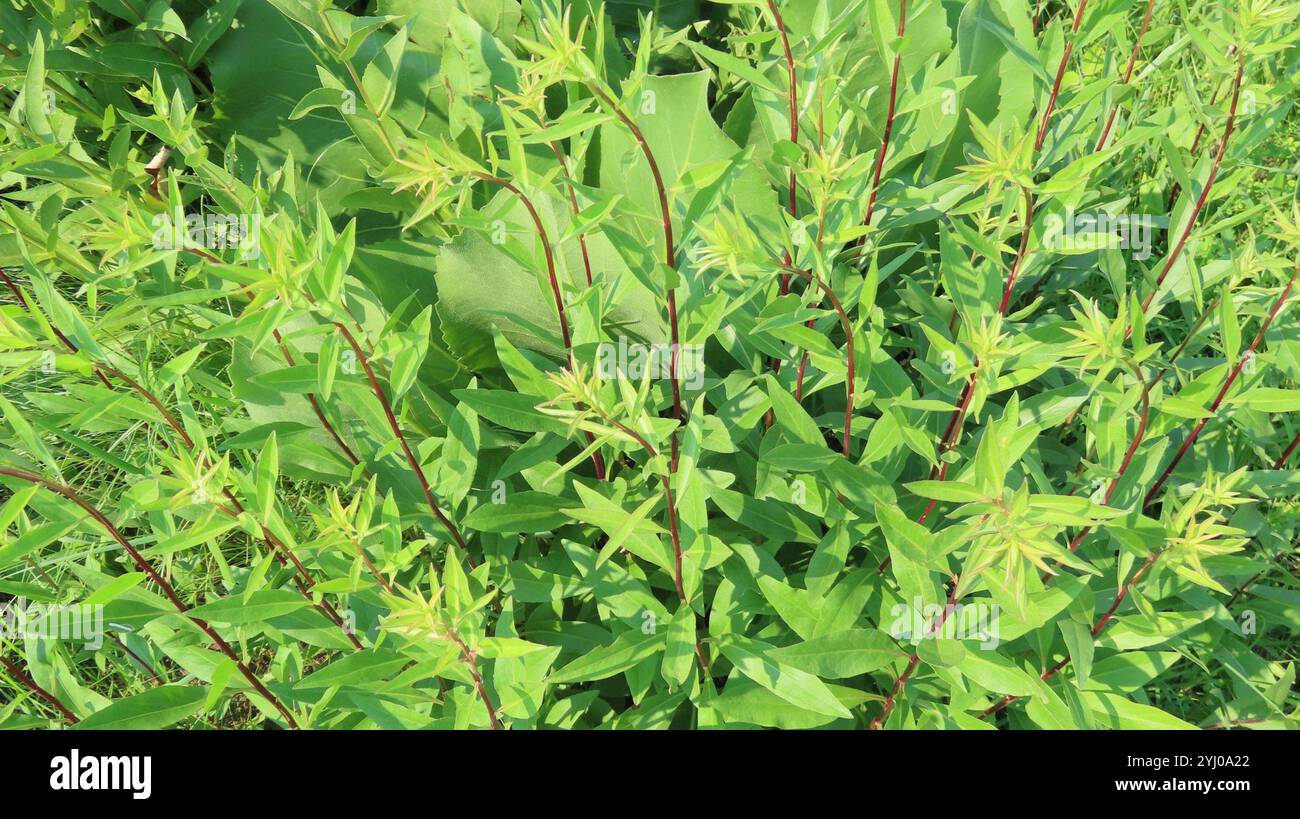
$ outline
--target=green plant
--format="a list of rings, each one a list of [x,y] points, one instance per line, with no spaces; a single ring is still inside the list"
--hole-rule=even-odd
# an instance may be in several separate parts
[[[1296,2],[946,0],[683,3],[515,2],[375,0],[342,8],[325,0],[176,0],[149,4],[12,2],[0,7],[0,285],[0,592],[8,613],[41,605],[46,627],[71,605],[102,620],[88,637],[0,627],[0,726],[365,728],[1070,727],[1292,726],[1297,580],[1300,324],[1293,305],[1300,250],[1300,206],[1284,160],[1296,137]]]

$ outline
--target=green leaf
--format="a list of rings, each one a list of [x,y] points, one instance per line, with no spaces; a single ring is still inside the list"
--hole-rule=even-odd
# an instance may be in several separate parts
[[[1228,403],[1239,404],[1253,410],[1271,413],[1287,413],[1300,411],[1300,390],[1266,387],[1257,387],[1232,399]],[[1161,404],[1162,409],[1168,401]]]
[[[226,598],[193,608],[187,614],[211,622],[224,625],[246,625],[259,623],[297,610],[310,605],[309,601],[297,593],[286,590],[269,589],[256,592],[246,600],[235,598]]]
[[[1015,664],[993,652],[977,649],[966,651],[964,658],[957,665],[962,674],[982,687],[996,693],[1020,696],[1031,696],[1036,692],[1036,686],[1034,678],[1019,668]]]
[[[822,446],[803,443],[792,443],[775,446],[761,457],[764,462],[776,468],[794,472],[816,472],[832,464],[843,456]]]
[[[922,566],[930,564],[930,546],[934,539],[933,534],[923,526],[909,519],[897,507],[887,506],[877,506],[876,512],[879,523],[889,545],[906,555],[909,560]]]
[[[969,484],[952,481],[923,480],[906,483],[905,487],[911,492],[921,497],[942,501],[965,503],[985,500],[987,496],[984,492]]]
[[[1079,688],[1086,687],[1092,670],[1094,650],[1093,636],[1089,627],[1081,623],[1070,620],[1060,620],[1057,624],[1061,631],[1070,654],[1072,665]]]
[[[937,668],[955,667],[961,665],[969,654],[966,650],[963,643],[955,639],[943,638],[923,637],[916,646],[916,653],[919,658],[928,664]]]
[[[169,727],[197,712],[207,696],[207,688],[197,685],[164,685],[117,700],[74,725],[75,730],[155,730]]]
[[[823,678],[839,679],[870,673],[885,668],[898,659],[905,659],[907,655],[899,649],[895,641],[883,632],[863,629],[851,629],[815,638],[773,650],[770,655],[777,661]]]
[[[340,658],[306,676],[295,685],[296,690],[313,690],[341,686],[374,687],[409,664],[410,660],[396,652],[385,649],[368,648]]]
[[[798,441],[825,448],[825,440],[817,424],[803,408],[777,380],[767,375],[767,392],[772,405],[776,421],[780,427]]]
[[[263,447],[257,463],[256,474],[256,494],[259,507],[269,515],[274,509],[276,483],[279,475],[279,452],[276,433],[272,432]]]
[[[505,428],[531,433],[546,432],[567,436],[567,428],[563,422],[539,412],[536,408],[537,400],[529,396],[503,390],[474,389],[470,390],[453,390],[453,395],[482,417]]]
[[[487,503],[478,505],[464,520],[464,527],[481,532],[506,533],[534,533],[552,531],[569,521],[563,509],[572,505],[573,501],[536,491],[523,491],[508,494],[505,503]]]
[[[1122,695],[1107,693],[1084,691],[1080,695],[1085,705],[1102,726],[1115,729],[1156,730],[1182,729],[1187,730],[1198,730],[1195,726],[1157,708],[1135,702]]]
[[[722,652],[742,674],[793,705],[816,713],[834,717],[849,718],[853,715],[839,701],[823,682],[813,675],[780,662],[772,656],[773,647],[760,641],[728,633],[718,644]]]
[[[664,679],[675,685],[681,686],[688,680],[693,665],[696,661],[696,613],[687,605],[682,604],[679,608],[668,625],[665,651],[661,666]]]
[[[665,647],[665,636],[661,634],[644,634],[638,631],[627,631],[620,635],[611,644],[597,648],[548,675],[548,682],[555,685],[602,680],[628,670],[663,651]]]

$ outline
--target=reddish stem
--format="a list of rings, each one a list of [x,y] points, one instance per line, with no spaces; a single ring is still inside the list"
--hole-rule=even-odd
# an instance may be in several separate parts
[[[842,439],[842,453],[847,458],[851,458],[851,432],[854,391],[854,378],[856,365],[854,335],[851,322],[842,304],[830,286],[812,271],[788,267],[789,272],[799,275],[821,290],[831,304],[838,317],[842,329],[846,336],[846,403]]]
[[[1075,44],[1074,38],[1079,30],[1087,4],[1087,0],[1081,0],[1073,20],[1071,38],[1067,43],[1061,60],[1058,67],[1048,101],[1040,125],[1034,147],[1035,153],[1041,150],[1047,134],[1051,117],[1054,111],[1065,72]]]
[[[499,186],[513,194],[526,208],[542,244],[548,277],[556,307],[559,320],[564,348],[571,353],[572,347],[569,326],[554,261],[553,251],[544,225],[537,210],[530,198],[508,180],[484,172],[477,172],[473,175],[482,180]]]
[[[496,710],[490,698],[483,678],[477,665],[475,652],[467,647],[465,643],[454,632],[449,629],[447,635],[460,651],[462,658],[470,673],[477,691],[488,712],[492,729],[498,731],[503,729]]]
[[[1182,252],[1201,212],[1205,205],[1218,174],[1226,151],[1228,142],[1234,128],[1244,70],[1244,58],[1238,53],[1238,65],[1233,86],[1231,106],[1222,137],[1220,141],[1205,184],[1195,203],[1180,237],[1159,274],[1151,291],[1142,303],[1142,309],[1145,314],[1163,282]]]
[[[648,143],[639,127],[599,85],[592,83],[588,86],[614,114],[630,132],[648,163],[655,185],[660,208],[664,242],[664,262],[670,271],[676,271],[676,250],[666,189],[658,164]],[[680,343],[677,304],[675,296],[675,287],[668,287],[666,296],[671,340],[671,386],[674,418],[680,422],[683,414],[679,382]],[[677,440],[675,432],[672,439],[673,455],[671,459],[672,472],[676,471],[677,460]]]
[[[1128,596],[1135,585],[1151,568],[1164,552],[1159,551],[1152,554],[1125,584],[1106,613],[1101,617],[1091,630],[1091,637],[1095,639],[1110,621],[1118,608]],[[979,718],[983,719],[1002,710],[1012,702],[1020,698],[1014,695],[1007,695],[1003,699],[980,714]],[[1067,655],[1039,676],[1041,680],[1046,681],[1058,673],[1070,663],[1071,657]]]
[[[951,416],[941,444],[942,453],[946,453],[952,449],[960,438],[964,421],[970,407],[981,364],[977,359],[974,370],[967,380],[961,395],[958,407]],[[1010,295],[1023,260],[1026,255],[1034,205],[1031,192],[1026,188],[1024,194],[1027,209],[1026,220],[1017,254],[1009,271],[999,309],[999,316],[1005,316],[1010,303]],[[916,522],[923,525],[936,506],[938,499],[930,499]],[[943,459],[934,478],[939,481],[945,481],[950,463]],[[895,689],[899,689],[914,669],[919,657],[914,657],[904,675],[896,684]],[[878,567],[877,572],[882,573],[890,565],[892,558],[888,557]]]
[[[32,308],[22,292],[2,269],[0,269],[0,278],[15,297],[22,308],[30,313]],[[79,349],[61,330],[51,319],[47,321],[51,329],[60,342],[73,353],[77,353]],[[112,389],[104,374],[97,369],[95,373],[100,382],[107,388]]]
[[[104,385],[114,389],[106,376],[110,375],[124,383],[153,407],[168,427],[172,429],[190,451],[195,450],[195,443],[178,419],[171,413],[156,395],[120,370],[92,361],[94,371]],[[311,599],[311,594],[303,582],[303,578],[314,585],[315,581],[293,553],[281,541],[272,542],[273,535],[263,526],[264,539],[278,562],[282,565],[286,565],[285,557],[281,555],[281,551],[292,560],[301,577],[295,576],[294,581],[305,598]],[[320,604],[312,603],[337,625],[342,625],[342,620],[335,608],[327,601],[322,600]],[[223,493],[237,511],[233,512],[217,503],[216,507],[232,517],[245,510],[228,490],[223,489]],[[63,344],[74,353],[79,351],[77,346],[52,323],[51,328]],[[4,275],[4,280],[19,299],[23,307],[31,312],[30,306],[8,277]],[[357,649],[363,648],[355,637],[349,633],[348,637]],[[276,332],[277,341],[280,335]]]
[[[585,232],[579,232],[578,237],[580,245],[586,280],[589,287],[593,285],[593,275],[587,246]],[[562,173],[567,177],[571,177],[567,159],[564,153],[555,142],[549,142],[549,146],[556,157]],[[573,185],[567,185],[571,209],[576,218],[580,214],[580,208]],[[546,127],[547,123],[544,116],[541,121],[541,126]]]
[[[665,500],[670,536],[674,551],[674,584],[680,602],[685,605],[689,604],[684,588],[683,576],[682,549],[677,518],[675,498],[668,475],[660,475],[662,490]],[[646,452],[652,460],[659,455],[658,449],[637,432],[623,423],[609,416],[597,409],[603,420],[630,438]],[[696,656],[702,670],[708,672],[708,663],[698,636],[696,642]]]
[[[329,434],[349,461],[355,466],[360,465],[360,460],[351,449],[343,440],[326,416],[315,394],[307,392],[306,396],[315,414],[322,426]],[[184,247],[180,251],[190,253],[211,263],[222,264],[222,260],[210,253],[200,248],[192,248]],[[292,357],[286,347],[278,330],[273,330],[273,335],[290,366],[294,365]],[[351,315],[351,310],[344,304],[344,309]],[[353,317],[354,323],[357,318]],[[309,295],[308,300],[312,301]]]
[[[350,447],[346,444],[326,416],[315,394],[308,392],[306,396],[318,420],[324,429],[328,432],[345,456],[355,467],[362,463]],[[295,366],[295,361],[278,330],[273,330],[273,336],[278,345],[287,364],[291,367]]]
[[[999,307],[999,316],[1005,316],[1010,306],[1010,297],[1027,253],[1029,235],[1032,230],[1034,203],[1031,191],[1026,187],[1023,191],[1026,208],[1026,217],[1017,254],[1012,263],[1005,281],[1003,294]],[[973,393],[981,364],[976,360],[975,370],[968,379],[959,398],[959,407],[952,413],[941,442],[941,447],[945,452],[953,448],[960,437],[963,423],[973,397]],[[937,501],[931,500],[918,522],[924,522]],[[944,480],[947,469],[946,461],[939,470],[938,480]]]
[[[77,724],[79,720],[58,698],[37,683],[18,666],[0,656],[0,664],[12,677],[56,709],[69,724]]]
[[[1137,450],[1143,440],[1148,426],[1150,411],[1149,393],[1164,375],[1163,369],[1153,382],[1147,382],[1143,379],[1140,366],[1131,362],[1127,362],[1142,386],[1140,397],[1142,409],[1138,425],[1133,438],[1128,447],[1114,478],[1110,482],[1104,494],[1103,503],[1109,503],[1120,481],[1130,466]],[[1068,547],[1069,552],[1075,552],[1094,527],[1086,526],[1072,539]],[[1045,573],[1042,579],[1045,584],[1049,581],[1051,574]]]
[[[871,721],[869,725],[870,730],[879,730],[887,720],[893,709],[897,698],[920,663],[919,653],[913,652],[904,671],[896,680],[890,692],[885,698],[882,708],[882,713]],[[952,580],[952,591],[938,621],[920,639],[925,639],[939,631],[943,626],[954,609],[960,580],[954,576]]]
[[[797,144],[799,139],[799,125],[797,87],[797,71],[790,43],[783,19],[774,0],[768,0],[768,7],[775,20],[776,26],[782,45],[788,81],[788,113],[790,124],[790,142]],[[797,216],[797,176],[793,167],[789,173],[788,196],[788,212],[793,219]],[[784,295],[789,292],[790,273],[784,273],[781,278],[780,293]],[[794,262],[788,250],[785,252],[784,261],[787,266]],[[779,368],[779,360],[773,360],[774,369]]]
[[[941,447],[941,455],[945,454],[954,448],[960,439],[962,427],[973,397],[974,386],[977,380],[978,366],[978,361],[975,370],[968,379],[963,391],[959,404],[950,421],[947,433]],[[933,479],[940,481],[945,481],[950,463],[942,458],[936,473],[932,471]],[[937,499],[931,499],[918,518],[917,522],[923,525],[937,504]],[[882,569],[889,564],[885,563]]]
[[[1232,594],[1230,598],[1225,604],[1225,608],[1229,608],[1256,582],[1267,574],[1269,568],[1266,567],[1241,584]],[[1290,548],[1291,552],[1285,551],[1280,553],[1274,557],[1272,562],[1282,565],[1282,561],[1289,553],[1293,552],[1297,545],[1300,545],[1300,540],[1292,543]]]
[[[887,113],[881,143],[875,161],[867,208],[863,222],[863,226],[870,226],[876,201],[885,158],[889,147],[896,110],[897,90],[901,64],[901,52],[896,52],[892,66]],[[897,35],[900,39],[905,35],[907,13],[905,0],[900,0],[899,22]],[[865,242],[865,235],[858,239],[859,253]]]
[[[1149,0],[1141,26],[1134,43],[1121,83],[1121,87],[1127,86],[1131,78],[1140,50],[1141,41],[1147,30],[1152,16],[1155,0]],[[1119,105],[1115,104],[1111,108],[1104,127],[1095,149],[1097,152],[1102,150],[1109,135],[1118,112]]]
[[[203,631],[224,654],[235,663],[241,673],[254,689],[275,708],[292,728],[298,728],[297,722],[285,706],[263,684],[243,662],[226,641],[205,621],[188,613],[189,609],[172,587],[141,555],[109,519],[98,509],[70,487],[48,480],[37,475],[6,467],[0,467],[0,474],[40,486],[64,497],[71,501],[96,520],[128,554],[139,569],[155,583],[178,611]]]
[[[1239,373],[1261,342],[1268,327],[1280,311],[1300,271],[1297,267],[1250,346],[1226,380],[1210,409],[1208,416],[1200,421],[1191,435],[1144,499],[1144,506],[1149,504],[1181,458],[1190,447],[1207,421],[1216,411]],[[1128,596],[1135,585],[1151,568],[1164,551],[1153,553],[1123,587],[1105,614],[1097,621],[1091,632],[1092,638],[1098,636],[1114,616],[1118,608]],[[1069,663],[1072,658],[1068,655],[1040,676],[1045,681],[1055,675]],[[984,718],[1001,710],[1018,697],[1009,695],[980,715]],[[1257,574],[1235,592],[1229,602],[1234,602],[1246,588],[1261,575]],[[1072,550],[1078,544],[1072,544]]]
[[[1254,356],[1269,327],[1282,308],[1300,272],[1299,265],[1291,276],[1246,352],[1242,355],[1223,383],[1219,392],[1209,408],[1207,415],[1200,420],[1144,499],[1143,506],[1151,504],[1166,481],[1182,458],[1195,442],[1209,419],[1215,415],[1231,387],[1248,361]]]
[[[1190,148],[1189,153],[1193,155],[1197,152],[1206,129],[1204,123],[1200,123],[1195,133],[1193,141]],[[1172,211],[1178,194],[1181,189],[1180,184],[1174,180],[1166,207],[1166,211]],[[1215,89],[1209,103],[1212,107],[1217,102],[1219,94],[1219,89]]]
[[[555,266],[553,250],[544,224],[531,198],[510,182],[494,175],[479,172],[474,174],[478,178],[504,188],[518,198],[528,212],[542,244],[543,248],[548,277],[558,316],[564,348],[572,361],[573,352],[569,325]],[[592,458],[598,480],[604,480],[605,474],[603,460],[599,452],[594,452]],[[591,284],[591,273],[589,265],[587,271],[588,284]],[[594,442],[594,437],[588,433],[588,443]],[[586,252],[584,239],[583,247],[584,261]],[[576,213],[576,197],[572,203]]]
[[[455,644],[460,651],[462,660],[471,675],[478,693],[489,715],[493,730],[503,730],[496,710],[490,698],[482,676],[477,665],[475,652],[469,649],[454,631],[448,629],[442,635]],[[391,595],[396,593],[393,586],[382,574],[368,556],[361,544],[353,542],[358,555],[381,587]]]
[[[1002,317],[1006,315],[1010,305],[1011,294],[1026,255],[1029,236],[1032,231],[1034,211],[1034,200],[1030,189],[1026,187],[1022,189],[1026,208],[1026,216],[1022,230],[1021,239],[1017,254],[1005,282],[1003,295],[999,307],[999,313]]]
[[[684,590],[682,560],[682,550],[677,520],[675,500],[668,475],[660,475],[661,483],[666,505],[670,536],[674,551],[674,583],[680,601],[686,604],[687,600]],[[652,459],[658,457],[659,451],[641,435],[625,424],[597,410],[605,421],[635,441]]]
[[[802,401],[806,369],[809,361],[809,352],[805,349],[801,354],[796,379],[795,397],[797,402]],[[819,151],[824,145],[825,136],[824,123],[824,103],[822,89],[818,85],[817,143]],[[823,249],[826,217],[825,204],[818,206],[818,223],[816,243],[819,252]],[[813,329],[815,320],[809,319],[805,325],[809,330]],[[770,409],[768,415],[772,416]],[[819,298],[817,304],[821,304]]]
[[[372,391],[381,405],[391,431],[398,442],[412,471],[417,478],[427,503],[433,514],[450,535],[455,543],[467,556],[473,566],[467,546],[456,526],[440,508],[433,495],[431,487],[419,462],[407,442],[398,422],[392,406],[372,368],[369,358],[361,348],[355,337],[345,325],[335,320],[334,325],[342,334],[361,363]]]
[[[1287,447],[1276,460],[1273,465],[1273,469],[1277,470],[1282,469],[1292,454],[1300,443],[1300,433],[1299,431]]]

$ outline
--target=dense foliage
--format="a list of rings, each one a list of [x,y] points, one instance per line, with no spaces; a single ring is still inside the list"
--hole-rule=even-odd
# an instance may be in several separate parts
[[[1294,159],[1300,4],[1278,0],[732,0],[377,0],[341,5],[323,0],[5,0],[0,3],[0,414],[0,599],[11,616],[0,622],[0,727],[935,728],[1294,726],[1300,413],[1300,215]]]

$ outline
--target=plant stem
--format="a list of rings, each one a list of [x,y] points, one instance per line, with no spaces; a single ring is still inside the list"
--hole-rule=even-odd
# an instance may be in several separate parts
[[[1299,431],[1290,443],[1273,464],[1273,469],[1278,470],[1282,469],[1292,454],[1300,444],[1300,433]]]
[[[799,112],[797,88],[797,70],[787,31],[781,14],[774,0],[768,0],[767,6],[774,19],[775,24],[782,46],[788,82],[788,91],[787,95],[790,141],[797,145],[799,138]],[[788,212],[792,220],[797,217],[797,173],[792,167],[789,173],[788,194]],[[784,272],[779,279],[779,293],[783,296],[790,292],[790,272]],[[802,365],[796,384],[796,401],[801,400],[802,386]],[[770,362],[773,373],[779,372],[782,363],[780,358],[774,356]],[[787,267],[793,265],[793,256],[787,248],[783,254],[783,262]],[[775,416],[770,408],[764,419],[765,426],[770,428]]]
[[[1022,189],[1026,208],[1026,217],[1017,254],[1012,263],[1005,281],[1003,294],[999,307],[999,316],[1005,317],[1010,306],[1011,294],[1027,253],[1029,236],[1032,231],[1034,204],[1032,193],[1028,187]],[[967,380],[960,396],[957,409],[952,414],[941,441],[941,447],[944,452],[952,449],[960,438],[963,424],[973,398],[973,392],[976,385],[981,364],[977,359],[975,369]],[[938,501],[932,499],[917,521],[923,523]],[[943,481],[946,477],[948,464],[945,460],[938,469],[937,479]]]
[[[554,300],[560,325],[563,344],[572,364],[573,352],[569,324],[554,262],[553,250],[544,224],[536,208],[530,198],[509,181],[491,174],[478,172],[474,174],[477,178],[499,186],[516,196],[525,207],[530,216],[543,247],[549,282]],[[593,466],[598,480],[605,480],[605,469],[602,457],[598,451],[592,453]],[[580,236],[588,284],[592,282],[591,270],[586,254],[585,237]],[[572,202],[575,214],[577,213],[576,195]],[[564,159],[556,147],[552,144],[562,163]],[[594,437],[588,434],[589,443],[594,442]]]
[[[22,292],[0,267],[0,278],[15,297],[22,308],[30,313],[32,308]],[[80,351],[79,349],[50,318],[47,322],[53,332],[60,342],[74,354]],[[113,389],[103,373],[96,369],[95,373],[97,377],[106,388]]]
[[[1206,129],[1204,123],[1199,123],[1190,148],[1188,152],[1194,156],[1197,152]],[[1166,207],[1166,211],[1172,211],[1178,194],[1181,189],[1179,182],[1175,180],[1172,186]],[[1219,94],[1219,89],[1215,88],[1208,105],[1212,106],[1217,102]]]
[[[549,281],[559,320],[564,348],[572,356],[572,347],[569,326],[554,261],[553,250],[543,222],[531,199],[516,186],[507,180],[489,173],[474,172],[475,177],[496,185],[512,193],[525,207],[533,223],[542,244]]]
[[[292,714],[244,663],[225,640],[205,621],[188,613],[189,609],[172,587],[141,555],[130,542],[102,512],[69,486],[48,480],[38,475],[7,467],[0,467],[0,474],[40,486],[71,501],[96,520],[128,554],[139,569],[147,575],[163,592],[176,609],[209,637],[222,653],[234,662],[241,673],[254,689],[276,709],[291,727],[295,729],[299,727]]]
[[[1150,411],[1149,395],[1152,388],[1158,383],[1164,372],[1163,369],[1155,381],[1148,382],[1143,378],[1140,366],[1126,358],[1125,363],[1130,367],[1141,386],[1140,399],[1142,407],[1137,428],[1117,471],[1104,493],[1103,504],[1109,503],[1120,481],[1130,466],[1137,450],[1143,440],[1148,426]],[[1068,544],[1068,551],[1075,552],[1089,533],[1093,530],[1093,526],[1084,526]],[[1048,582],[1051,575],[1046,572],[1042,579],[1044,583]]]
[[[885,159],[890,143],[896,109],[897,91],[901,65],[901,53],[896,52],[892,66],[887,113],[880,147],[876,155],[866,214],[862,224],[870,227]],[[906,0],[900,0],[899,22],[897,35],[900,40],[905,36],[907,11]],[[865,245],[865,235],[858,239],[858,252]]]
[[[1023,187],[1022,191],[1026,209],[1025,221],[1022,227],[1021,239],[1017,254],[1010,269],[1004,285],[1004,292],[999,307],[999,313],[1002,317],[1006,315],[1010,305],[1011,294],[1026,255],[1029,237],[1032,231],[1035,204],[1032,193],[1028,187]]]
[[[658,164],[650,147],[641,130],[616,101],[594,81],[587,85],[597,97],[608,107],[630,132],[648,163],[655,184],[660,210],[664,241],[664,262],[671,274],[675,275],[677,258],[666,188]],[[679,381],[680,339],[675,287],[667,287],[666,299],[671,341],[671,367],[672,377],[670,381],[673,404],[673,417],[681,424],[683,413]],[[675,473],[678,459],[678,446],[676,433],[673,434],[672,443],[671,471]]]
[[[971,404],[981,365],[977,358],[973,371],[967,380],[960,397],[958,407],[951,416],[941,444],[941,450],[945,454],[953,448],[960,439],[963,425]],[[1028,247],[1028,238],[1031,231],[1034,204],[1031,191],[1027,187],[1022,189],[1026,205],[1026,217],[1017,254],[1009,270],[999,308],[999,316],[1005,316],[1010,304],[1010,295]],[[873,727],[878,728],[888,716],[888,710],[892,708],[892,697],[900,690],[919,662],[919,656],[914,654],[904,674],[896,681],[894,691],[887,700],[888,708],[878,720],[873,722]],[[937,499],[931,499],[917,519],[917,524],[924,524],[938,503]],[[950,463],[943,459],[933,479],[945,481]],[[878,567],[877,572],[882,574],[892,561],[892,557],[887,557]],[[957,580],[955,578],[953,595],[956,593]],[[1079,12],[1083,11],[1084,0]],[[1079,21],[1076,17],[1076,30]]]
[[[1087,4],[1087,0],[1081,0],[1073,20],[1070,39],[1066,43],[1065,49],[1058,67],[1048,101],[1039,128],[1034,147],[1035,153],[1040,151],[1047,135],[1051,117],[1054,111],[1065,72],[1071,55],[1075,45],[1075,37],[1078,33]]]
[[[1171,461],[1161,474],[1144,499],[1143,507],[1150,505],[1155,499],[1163,485],[1182,458],[1195,442],[1208,421],[1215,415],[1231,387],[1240,374],[1246,363],[1254,356],[1270,325],[1283,307],[1300,271],[1298,264],[1246,352],[1242,355],[1225,380],[1210,407],[1206,416],[1199,421]]]
[[[375,117],[378,132],[381,140],[393,158],[397,158],[397,151],[390,139],[383,125],[382,117],[368,96],[365,85],[349,58],[342,61],[366,109]],[[340,47],[347,45],[335,31],[327,15],[322,11],[319,17],[331,39]]]
[[[343,440],[326,416],[315,393],[307,392],[306,397],[322,427],[327,431],[348,460],[355,466],[361,465],[361,461],[353,451]],[[296,366],[294,358],[287,347],[278,329],[273,331],[273,337],[279,347],[286,362],[291,367]]]
[[[593,277],[586,239],[585,232],[579,232],[578,236],[584,268],[586,280],[589,287],[593,285]],[[571,176],[566,156],[555,142],[549,142],[548,145],[556,157],[562,172],[567,178]],[[567,186],[571,209],[575,217],[580,216],[580,209],[573,185]],[[544,115],[540,122],[543,128],[548,125]]]
[[[476,661],[476,653],[470,649],[466,645],[453,630],[448,629],[446,633],[450,640],[457,646],[461,653],[462,660],[466,665],[473,679],[476,689],[488,712],[492,729],[498,731],[503,729],[489,695]]]
[[[1152,567],[1164,551],[1162,550],[1153,553],[1124,585],[1107,611],[1092,628],[1090,634],[1094,640],[1110,621],[1121,604],[1128,596],[1135,585]],[[1014,695],[1007,695],[1003,699],[980,714],[978,718],[983,719],[1002,710],[1012,702],[1020,698]],[[1046,681],[1057,674],[1070,663],[1071,657],[1067,655],[1039,676],[1042,681]]]
[[[320,423],[334,441],[346,458],[355,466],[360,465],[361,461],[344,441],[326,416],[316,394],[308,392],[306,397]],[[189,252],[208,262],[216,264],[223,264],[222,260],[200,248],[181,248],[185,252]],[[283,355],[290,366],[294,366],[294,360],[287,347],[278,329],[273,330],[273,336],[280,348]]]
[[[661,475],[660,480],[666,507],[670,536],[674,551],[674,584],[680,603],[689,606],[683,583],[682,547],[679,532],[675,498],[672,489],[669,475]],[[632,428],[608,415],[599,409],[592,407],[604,421],[630,438],[637,444],[653,459],[659,456],[658,449]],[[696,642],[696,655],[702,671],[708,672],[708,661],[698,636]]]
[[[882,713],[871,721],[869,725],[870,730],[879,730],[888,719],[894,707],[897,698],[920,663],[919,653],[913,652],[904,671],[896,680],[891,690],[885,699],[882,708]],[[931,627],[921,639],[927,638],[941,629],[954,609],[959,585],[959,578],[953,576],[952,581],[952,590],[938,622]]]
[[[1218,174],[1226,151],[1228,142],[1234,128],[1244,70],[1244,57],[1238,52],[1238,65],[1233,85],[1231,106],[1223,134],[1221,138],[1206,181],[1195,203],[1177,243],[1170,253],[1150,292],[1141,304],[1144,314],[1158,292],[1161,285],[1181,254],[1201,212],[1205,205]]]
[[[786,67],[788,82],[788,115],[790,123],[790,141],[797,145],[799,138],[799,112],[797,90],[797,70],[789,39],[782,16],[774,0],[768,0],[767,5],[774,18],[777,31],[781,41]],[[789,173],[788,194],[788,211],[793,220],[797,215],[797,175],[792,167]],[[790,273],[786,273],[781,277],[780,292],[783,296],[789,292]],[[793,261],[788,249],[784,258],[785,265],[791,265]],[[779,361],[774,361],[774,369],[779,367]]]
[[[851,432],[856,364],[853,328],[846,311],[831,287],[812,271],[786,266],[787,271],[800,276],[821,290],[831,304],[838,317],[842,329],[846,336],[846,402],[842,438],[842,454],[851,460]]]
[[[107,376],[111,376],[125,384],[153,407],[164,422],[181,439],[186,449],[193,452],[197,446],[178,419],[166,407],[155,394],[121,371],[107,365],[91,361],[95,373],[106,387],[114,389]],[[311,575],[287,546],[273,536],[265,526],[261,526],[264,540],[280,565],[287,565],[285,557],[292,561],[296,570],[302,576],[294,575],[294,581],[302,595],[310,600],[311,595],[303,580],[314,586],[315,582]],[[214,506],[229,516],[235,517],[245,509],[228,489],[223,488],[223,493],[235,511],[218,504]],[[343,622],[336,609],[327,601],[322,599],[321,603],[311,602],[337,626]],[[78,348],[55,324],[50,323],[51,329],[63,344],[74,353],[80,352]],[[0,271],[0,275],[19,299],[23,307],[31,313],[32,308],[9,278]],[[348,638],[358,650],[363,648],[354,635],[348,634]]]
[[[961,431],[973,397],[974,387],[978,377],[979,362],[976,361],[976,371],[970,375],[964,387],[958,407],[950,419],[948,430],[941,444],[941,455],[947,453],[955,447],[961,436]],[[940,481],[946,480],[949,465],[948,461],[941,458],[941,463],[937,470],[932,472],[932,479]],[[917,520],[921,525],[925,522],[937,504],[937,499],[931,499]]]
[[[372,368],[370,360],[348,328],[340,322],[334,320],[335,327],[343,336],[361,363],[372,391],[381,405],[392,433],[397,440],[413,473],[417,478],[427,503],[433,514],[473,565],[468,548],[459,530],[441,509],[434,497],[430,485],[420,464],[407,442],[398,422],[392,406]]]
[[[1241,358],[1225,381],[1206,417],[1201,420],[1173,460],[1147,494],[1143,502],[1144,507],[1150,504],[1180,459],[1190,447],[1207,421],[1214,415],[1247,360],[1253,356],[1269,325],[1280,311],[1300,271],[1298,266],[1271,310],[1246,353]],[[1151,555],[1123,587],[1107,611],[1092,628],[1091,634],[1093,638],[1099,635],[1113,617],[1118,608],[1128,596],[1135,585],[1151,568],[1164,552],[1158,551]],[[984,718],[1001,710],[1018,697],[1009,695],[980,715]],[[1069,663],[1071,659],[1068,655],[1041,676],[1044,681],[1055,675]],[[1256,575],[1240,587],[1228,602],[1235,602],[1245,588],[1261,575]]]
[[[0,666],[3,666],[7,673],[39,697],[55,708],[69,725],[79,723],[78,717],[73,713],[55,696],[37,683],[18,666],[0,656]]]
[[[478,693],[489,715],[493,730],[503,730],[496,709],[491,700],[482,676],[477,665],[475,652],[469,649],[451,627],[440,635],[457,645],[461,655],[461,659],[470,673]],[[351,545],[381,587],[391,595],[396,593],[392,584],[385,578],[366,553],[364,547],[359,543],[354,541]]]
[[[1146,11],[1127,63],[1121,82],[1121,87],[1127,86],[1131,78],[1140,50],[1141,41],[1149,26],[1154,6],[1156,0],[1148,0]],[[1104,147],[1111,130],[1120,106],[1116,104],[1112,106],[1094,151],[1101,151]]]
[[[316,585],[316,580],[291,549],[259,520],[258,524],[262,538],[278,562],[285,566],[291,565],[296,572],[292,578],[301,595],[306,598],[328,619],[342,630],[356,651],[365,648],[352,632],[344,628],[344,621],[335,607],[323,598],[318,604],[312,597],[311,588]],[[222,492],[231,507],[215,502],[214,507],[231,518],[236,518],[247,510],[229,490],[223,487]]]
[[[1226,608],[1230,608],[1241,596],[1252,585],[1260,579],[1270,570],[1266,567],[1241,584],[1232,594],[1229,600],[1224,604]],[[1279,565],[1283,565],[1282,561],[1288,554],[1292,554],[1297,546],[1300,546],[1300,538],[1290,544],[1290,551],[1284,551],[1280,553],[1273,558],[1272,562]]]
[[[670,536],[674,551],[674,585],[681,603],[688,603],[684,588],[682,570],[682,549],[677,520],[675,498],[668,475],[660,475],[661,485],[665,500]],[[645,450],[652,460],[660,455],[658,449],[648,442],[644,437],[628,426],[597,409],[597,413],[609,424],[629,437]]]

